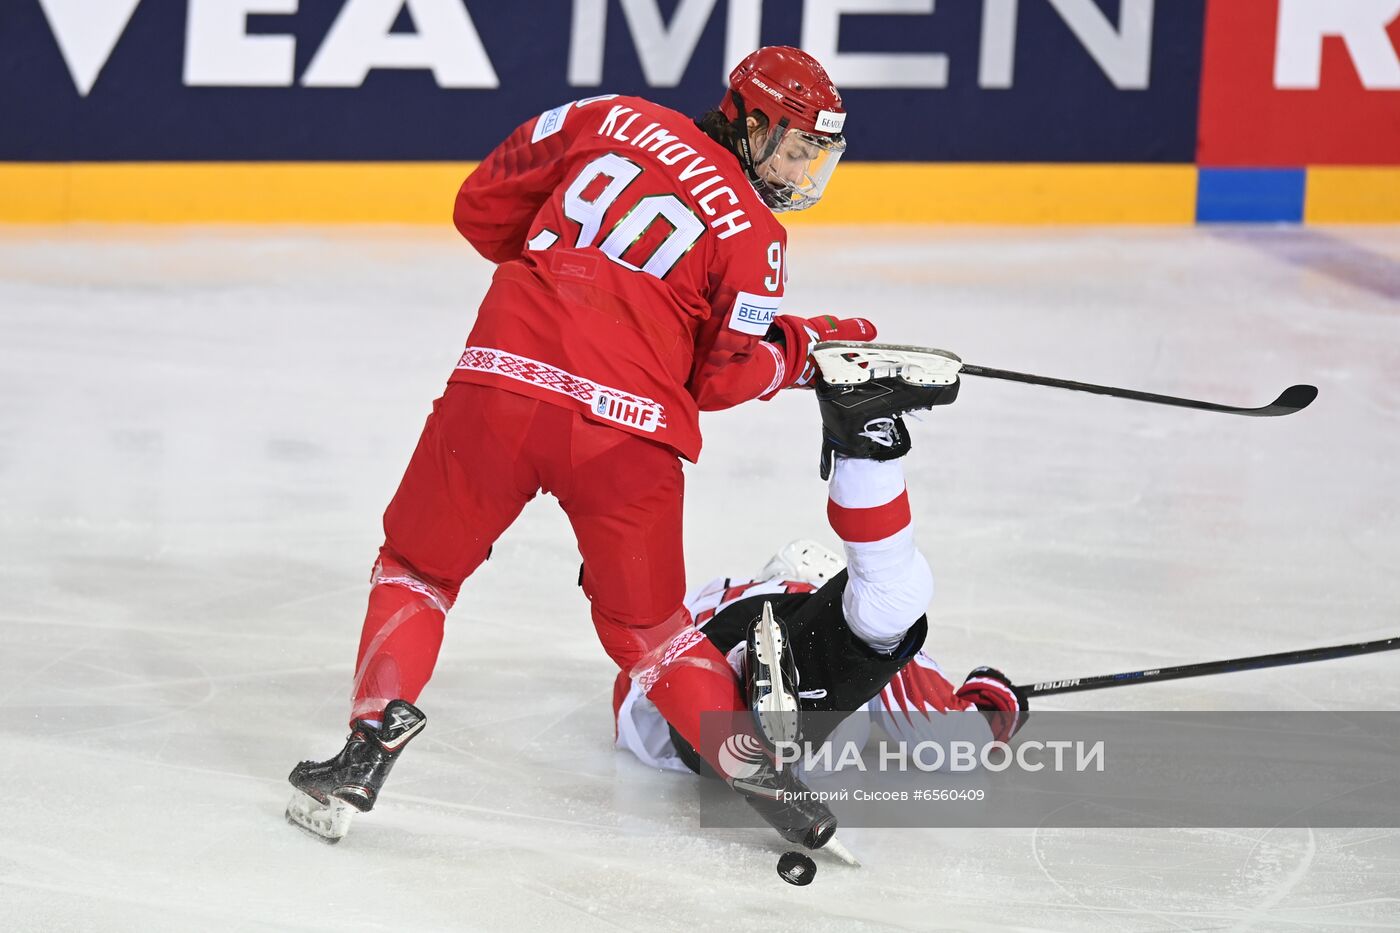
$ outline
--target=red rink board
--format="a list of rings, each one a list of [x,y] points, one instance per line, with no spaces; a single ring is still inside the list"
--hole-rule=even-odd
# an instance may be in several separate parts
[[[1339,36],[1322,37],[1320,81],[1317,90],[1278,89],[1275,85],[1275,57],[1279,51],[1279,0],[1210,0],[1207,8],[1197,163],[1204,166],[1303,166],[1311,164],[1400,165],[1400,90],[1367,89],[1346,45]],[[1400,19],[1398,15],[1386,28],[1393,51],[1400,50]],[[1346,3],[1352,0],[1309,0],[1318,4]]]

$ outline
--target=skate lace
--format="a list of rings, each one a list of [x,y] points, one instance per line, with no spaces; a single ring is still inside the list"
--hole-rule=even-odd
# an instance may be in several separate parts
[[[859,436],[863,437],[881,446],[893,448],[896,444],[896,434],[895,419],[887,417],[872,419],[867,422],[863,431],[859,432]]]

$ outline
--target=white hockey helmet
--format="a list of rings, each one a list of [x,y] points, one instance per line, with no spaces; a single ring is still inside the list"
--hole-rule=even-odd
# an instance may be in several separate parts
[[[769,560],[757,577],[763,580],[795,580],[819,587],[846,567],[843,558],[820,543],[807,539],[797,539],[786,544]]]

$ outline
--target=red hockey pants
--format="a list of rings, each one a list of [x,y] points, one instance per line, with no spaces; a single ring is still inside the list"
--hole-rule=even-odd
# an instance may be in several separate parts
[[[415,701],[431,675],[443,637],[443,618],[464,580],[485,560],[493,543],[539,490],[553,494],[569,517],[583,560],[583,587],[591,603],[593,622],[606,653],[626,672],[685,628],[682,528],[683,477],[680,459],[666,447],[588,420],[576,412],[501,390],[467,383],[453,383],[435,404],[398,490],[384,515],[386,541],[377,564],[356,667],[354,717],[374,715],[393,697]],[[698,713],[708,709],[739,709],[741,701],[729,667],[705,639],[686,639],[651,659],[647,681],[654,703],[683,734],[698,732]]]

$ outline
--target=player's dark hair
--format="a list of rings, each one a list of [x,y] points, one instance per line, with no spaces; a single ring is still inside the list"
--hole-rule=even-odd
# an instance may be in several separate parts
[[[718,109],[712,109],[696,120],[695,124],[707,135],[737,155],[741,152],[740,146],[739,127]],[[768,118],[760,111],[749,111],[748,115],[755,117],[761,129],[767,128]]]

